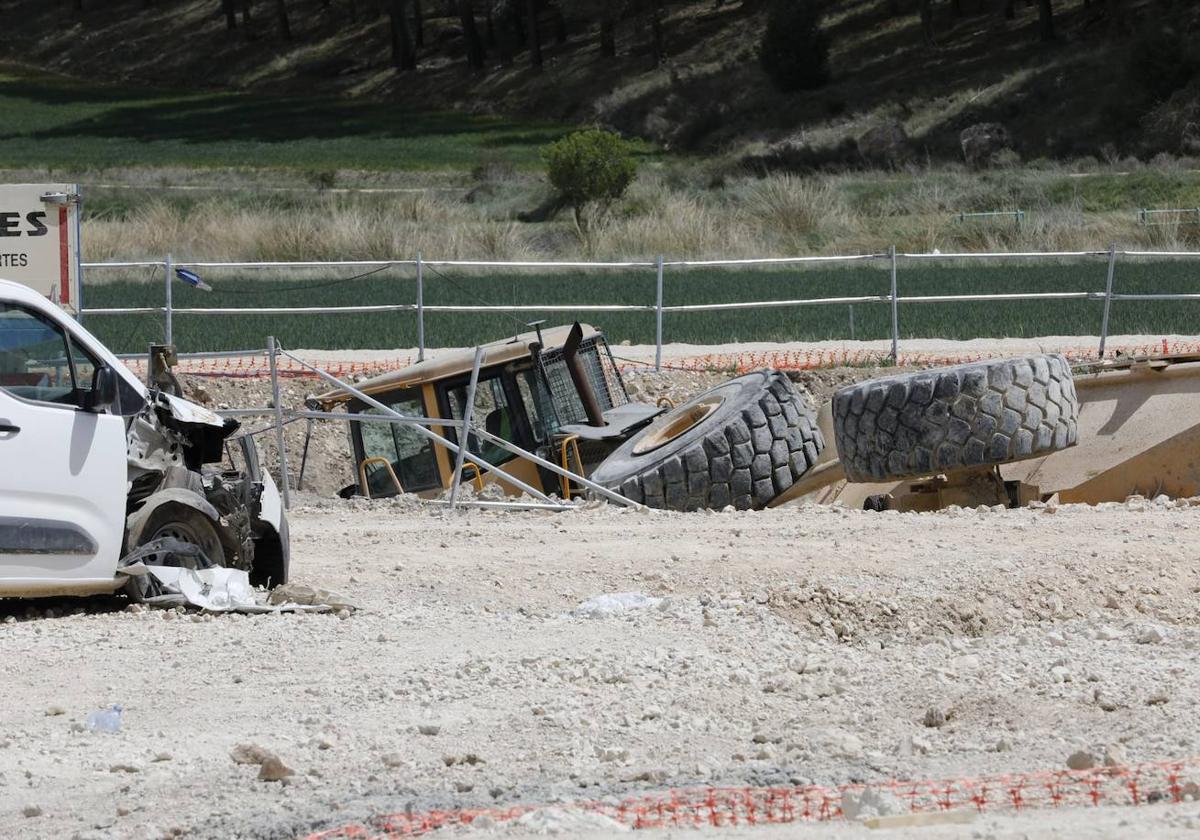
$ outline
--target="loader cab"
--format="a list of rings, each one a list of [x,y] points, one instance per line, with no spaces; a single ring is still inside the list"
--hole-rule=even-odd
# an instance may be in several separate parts
[[[362,493],[373,497],[395,495],[398,486],[408,492],[432,491],[441,488],[441,478],[432,443],[409,426],[379,422],[351,423],[351,445],[355,455],[355,463],[360,465],[359,478]],[[377,395],[377,399],[397,411],[412,416],[430,416],[421,387],[396,390],[392,393]],[[378,408],[356,401],[347,406],[349,411],[369,416],[383,414]]]
[[[563,327],[485,345],[471,412],[471,425],[552,461],[586,473],[632,431],[647,424],[661,409],[631,402],[602,334],[585,326],[577,352],[587,389],[605,417],[603,424],[589,426],[583,399],[568,370],[562,348],[572,328]],[[452,485],[456,454],[406,424],[374,421],[350,423],[350,444],[356,467],[355,484],[344,489],[341,495],[388,496],[409,492],[432,499]],[[359,384],[359,391],[407,416],[461,421],[466,413],[474,353],[464,350]],[[474,432],[465,440],[469,452],[545,493],[568,493],[560,478]],[[342,402],[351,414],[384,416],[383,412],[345,391],[334,391],[317,399],[327,411]],[[463,480],[479,489],[488,484],[498,484],[507,495],[520,492],[502,477],[469,463],[464,468]],[[456,428],[431,424],[432,431],[458,444]]]
[[[402,492],[435,496],[451,484],[455,456],[408,425],[377,422],[351,423],[351,445],[360,468],[358,493],[374,497],[389,496]],[[511,364],[481,369],[474,396],[472,423],[527,450],[536,450],[549,439],[528,373]],[[371,396],[407,416],[462,420],[465,414],[470,376],[469,372],[433,382]],[[508,464],[517,457],[509,451],[472,434],[467,437],[468,451],[496,466],[501,466],[536,485],[543,483],[535,471]],[[347,404],[351,414],[382,415],[378,409],[356,399]],[[457,444],[458,436],[455,428],[434,426],[433,430]],[[468,464],[466,479],[478,481],[483,474]]]

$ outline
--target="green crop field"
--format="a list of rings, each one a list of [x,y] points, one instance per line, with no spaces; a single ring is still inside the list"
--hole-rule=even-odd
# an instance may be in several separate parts
[[[259,348],[271,333],[289,348],[403,348],[417,344],[414,312],[374,314],[258,316],[175,316],[175,340],[181,351]],[[426,273],[425,304],[654,304],[656,278],[652,269],[542,274],[491,274],[445,269]],[[414,302],[416,282],[411,268],[396,268],[357,280],[337,281],[336,275],[311,273],[286,279],[252,279],[241,273],[209,271],[204,275],[215,291],[206,294],[176,282],[173,291],[174,307],[333,306]],[[1098,334],[1103,304],[1097,301],[922,303],[900,305],[900,326],[902,337],[976,338]],[[872,267],[783,270],[668,270],[664,285],[667,305],[887,294],[889,276],[882,263]],[[838,305],[695,313],[667,313],[664,339],[669,342],[712,343],[840,339],[849,338],[849,307]],[[900,265],[900,295],[1103,290],[1106,270],[1105,260],[1066,264],[963,266]],[[527,322],[544,317],[553,325],[578,318],[601,327],[613,342],[654,343],[653,312],[573,313],[426,313],[426,334],[428,346],[465,346],[514,334]],[[1200,303],[1120,301],[1113,303],[1110,333],[1200,335]],[[1118,264],[1115,291],[1127,293],[1193,292],[1200,290],[1195,263],[1126,261]],[[161,315],[96,316],[87,317],[86,325],[118,352],[137,352],[163,337]],[[151,279],[85,283],[84,298],[86,308],[162,306],[162,273]],[[888,337],[889,306],[875,303],[854,306],[855,338],[878,339]]]
[[[0,164],[7,168],[67,169],[76,172],[126,166],[277,167],[318,172],[342,169],[393,170],[467,170],[483,161],[503,162],[522,169],[539,165],[538,147],[559,138],[568,129],[559,125],[464,114],[405,111],[384,103],[351,102],[329,98],[267,97],[221,92],[177,94],[86,84],[56,77],[0,74]]]

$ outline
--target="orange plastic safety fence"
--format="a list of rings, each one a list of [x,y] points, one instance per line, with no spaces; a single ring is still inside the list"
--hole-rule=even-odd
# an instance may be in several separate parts
[[[725,371],[738,374],[764,368],[783,370],[806,370],[845,367],[866,367],[890,365],[890,354],[882,350],[838,349],[812,349],[711,354],[665,360],[664,367],[669,370],[703,371]],[[203,358],[183,358],[175,369],[179,373],[195,376],[243,378],[262,378],[270,375],[266,354],[231,357]],[[357,360],[309,358],[309,362],[338,377],[370,376],[406,368],[416,360],[412,357],[399,355],[391,358]],[[1014,354],[998,351],[973,350],[933,352],[902,352],[898,361],[900,367],[924,367],[964,363]],[[1108,353],[1141,356],[1161,353],[1200,354],[1200,340],[1162,340],[1138,345],[1109,346]],[[312,373],[287,357],[277,359],[280,376],[288,377],[310,377]],[[1097,358],[1094,346],[1060,349],[1071,361],[1085,361]],[[644,371],[653,367],[649,361],[641,364],[630,361],[623,364],[622,371]],[[139,375],[144,373],[145,361],[135,360],[128,363]]]
[[[869,786],[876,792],[890,794],[898,811],[915,813],[957,810],[1016,811],[1033,808],[1135,806],[1161,802],[1176,803],[1200,798],[1200,757],[1080,771],[1051,771],[938,780],[890,781]],[[671,790],[613,801],[583,801],[554,807],[600,813],[632,829],[768,825],[843,819],[843,799],[864,792],[866,785],[837,786],[745,787]],[[311,834],[306,840],[331,840],[335,838],[378,840],[418,836],[446,826],[468,825],[485,816],[493,823],[507,823],[543,806],[522,805],[505,808],[482,808],[379,815],[368,820]]]
[[[270,376],[270,369],[266,354],[229,357],[201,358],[182,358],[174,369],[176,373],[197,376],[237,378],[266,378]],[[406,368],[414,362],[413,358],[406,356],[366,360],[326,359],[314,356],[306,359],[310,363],[338,377],[370,376]],[[279,376],[295,378],[315,376],[311,372],[288,357],[283,356],[276,359]],[[144,375],[146,363],[142,358],[125,362],[139,377]]]
[[[663,364],[669,369],[693,371],[725,371],[741,373],[764,368],[780,370],[804,370],[843,367],[866,367],[891,365],[889,351],[835,348],[786,351],[767,351],[712,354],[669,360]],[[1015,354],[1011,352],[979,350],[964,351],[931,351],[901,352],[897,364],[902,367],[924,367],[965,363]],[[1163,340],[1137,345],[1110,345],[1105,352],[1110,356],[1115,353],[1132,356],[1174,353],[1172,354],[1200,353],[1200,340],[1173,341]],[[1079,362],[1097,359],[1096,347],[1059,348],[1070,361]],[[626,370],[643,370],[651,367],[647,365],[627,364]]]

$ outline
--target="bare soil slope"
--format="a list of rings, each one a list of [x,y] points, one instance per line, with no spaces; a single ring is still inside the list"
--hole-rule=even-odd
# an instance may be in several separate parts
[[[520,114],[577,122],[599,120],[677,147],[718,149],[749,140],[772,140],[792,135],[802,143],[832,149],[884,119],[901,121],[919,149],[936,157],[959,159],[958,130],[977,121],[997,119],[1011,127],[1019,150],[1029,157],[1098,153],[1106,142],[1128,151],[1144,148],[1141,116],[1158,104],[1127,71],[1124,61],[1135,31],[1163,20],[1160,8],[1142,0],[1123,1],[1118,22],[1110,14],[1118,4],[1055,0],[1057,41],[1039,42],[1036,4],[1017,3],[1013,20],[1003,18],[1000,4],[972,0],[933,6],[934,43],[926,46],[916,3],[899,3],[899,15],[886,0],[830,4],[825,24],[831,43],[832,82],[815,93],[781,94],[772,87],[756,58],[764,20],[763,3],[664,3],[664,63],[653,58],[650,17],[631,5],[616,26],[617,57],[601,55],[597,27],[568,9],[561,41],[551,3],[542,18],[545,70],[534,73],[501,5],[489,29],[497,34],[482,73],[466,68],[461,25],[438,3],[426,2],[425,46],[418,49],[418,70],[400,74],[390,65],[388,17],[372,3],[288,0],[293,40],[284,41],[269,4],[252,4],[252,17],[228,32],[219,4],[206,0],[148,4],[141,0],[85,1],[80,14],[61,4],[0,0],[5,31],[0,58],[81,77],[180,89],[254,89],[306,95],[326,93],[387,100],[423,110],[453,109]],[[1172,26],[1194,21],[1185,9]],[[487,33],[482,3],[478,5],[479,27]]]

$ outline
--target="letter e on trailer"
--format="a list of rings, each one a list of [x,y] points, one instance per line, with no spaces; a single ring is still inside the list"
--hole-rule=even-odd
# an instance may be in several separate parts
[[[0,278],[20,283],[34,289],[73,314],[78,312],[80,305],[80,257],[79,224],[80,201],[78,185],[58,184],[0,184]]]

